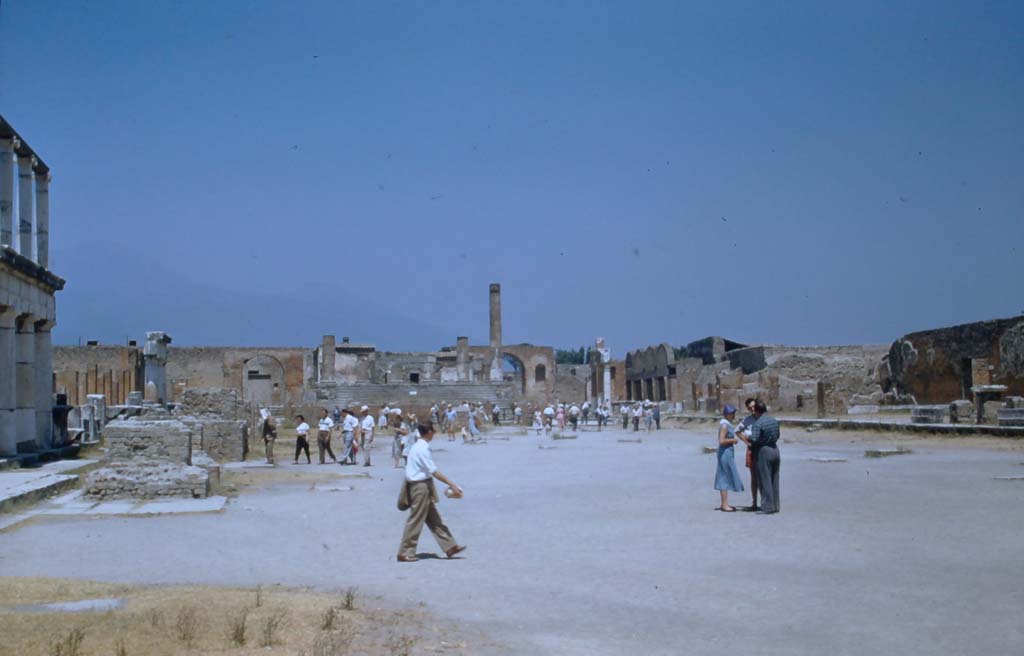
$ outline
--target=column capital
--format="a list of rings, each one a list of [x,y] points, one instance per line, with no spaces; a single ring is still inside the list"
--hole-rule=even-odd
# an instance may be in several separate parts
[[[0,305],[0,327],[12,328],[18,315],[15,309],[11,306]]]
[[[38,163],[38,160],[35,155],[18,155],[17,158],[20,167],[23,162],[28,162],[28,169],[34,173],[34,169]]]
[[[21,143],[20,139],[16,136],[12,136],[5,138],[0,138],[0,150],[13,152],[15,150],[20,147]]]
[[[25,330],[26,326],[34,328],[36,317],[31,313],[22,313],[17,315],[16,321],[19,332],[30,332]]]
[[[38,194],[40,187],[46,188],[52,180],[52,176],[50,172],[43,173],[41,174],[37,172],[35,177],[36,181],[36,190]]]
[[[54,320],[48,319],[42,319],[34,322],[35,330],[37,332],[49,332],[55,327],[56,323]]]

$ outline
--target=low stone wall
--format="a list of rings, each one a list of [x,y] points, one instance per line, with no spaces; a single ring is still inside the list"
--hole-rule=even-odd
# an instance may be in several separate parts
[[[207,417],[179,417],[180,421],[191,429],[198,438],[197,443],[202,450],[213,459],[219,462],[241,461],[245,459],[249,449],[249,428],[247,422],[239,420],[231,420],[215,419]]]

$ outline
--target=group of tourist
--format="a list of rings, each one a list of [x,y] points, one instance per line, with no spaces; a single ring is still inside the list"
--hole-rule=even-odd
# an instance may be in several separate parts
[[[622,404],[619,409],[623,430],[627,430],[631,420],[634,432],[639,431],[641,422],[643,422],[644,427],[647,432],[661,429],[661,411],[659,405],[647,399],[641,401],[636,401],[632,405],[626,404]]]
[[[734,446],[741,441],[747,445],[746,465],[750,472],[752,503],[746,510],[772,514],[780,511],[779,481],[780,457],[778,445],[780,431],[779,422],[768,414],[765,404],[760,399],[748,398],[744,404],[749,414],[737,423],[736,418],[737,408],[727,404],[723,409],[718,431],[717,466],[714,488],[720,492],[720,505],[718,509],[725,512],[733,512],[737,509],[728,503],[728,493],[743,491],[744,487],[735,461]],[[761,507],[757,506],[759,490],[761,494]]]
[[[580,424],[590,424],[591,406],[587,400],[581,404],[557,402],[546,404],[543,408],[539,407],[532,412],[533,420],[530,429],[535,430],[538,436],[541,432],[550,433],[556,425],[560,431],[569,426],[574,430],[578,430]],[[606,425],[611,412],[609,404],[600,402],[593,411],[599,431]],[[528,410],[532,410],[532,404],[528,404]]]

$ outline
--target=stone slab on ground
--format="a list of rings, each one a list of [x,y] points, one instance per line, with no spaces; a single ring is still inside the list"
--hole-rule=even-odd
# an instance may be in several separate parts
[[[0,473],[0,512],[10,511],[16,504],[27,503],[39,500],[56,493],[74,484],[78,479],[78,475],[53,473],[48,472],[41,475],[34,471],[24,472],[23,470]]]
[[[221,464],[222,469],[227,470],[254,469],[268,469],[273,468],[277,465],[267,463],[264,461],[234,461]]]
[[[913,452],[911,449],[900,447],[896,448],[885,448],[864,450],[864,456],[870,458],[878,458],[909,454]]]

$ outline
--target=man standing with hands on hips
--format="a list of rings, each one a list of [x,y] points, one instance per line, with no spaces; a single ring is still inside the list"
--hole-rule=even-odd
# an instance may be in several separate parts
[[[461,498],[463,490],[439,471],[433,461],[430,449],[430,443],[434,436],[434,426],[430,423],[418,425],[419,439],[410,447],[405,470],[405,479],[398,503],[398,508],[409,512],[397,558],[398,562],[417,562],[416,550],[420,534],[425,523],[449,559],[465,550],[466,546],[457,544],[436,508],[437,496],[433,482],[434,478],[449,486],[446,495],[452,498]]]

